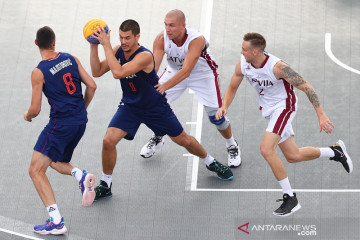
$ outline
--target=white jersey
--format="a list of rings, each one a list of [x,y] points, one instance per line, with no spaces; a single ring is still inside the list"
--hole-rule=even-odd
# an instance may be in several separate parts
[[[217,71],[218,66],[210,54],[208,49],[209,45],[206,41],[206,45],[193,69],[188,77],[183,80],[175,86],[166,91],[166,96],[169,103],[170,103],[179,98],[184,91],[188,88],[194,91],[200,103],[207,107],[217,108],[221,107],[222,103],[219,82],[219,77]],[[168,64],[163,74],[160,75],[159,83],[163,84],[174,76],[182,67],[186,56],[189,50],[189,45],[191,41],[203,35],[196,30],[186,27],[186,38],[181,46],[178,47],[173,41],[169,39],[165,30],[164,33],[164,51],[165,51]]]
[[[186,37],[185,41],[182,45],[178,47],[173,41],[169,39],[165,30],[164,33],[164,50],[167,56],[168,68],[176,72],[182,68],[184,60],[188,52],[189,45],[191,41],[203,35],[196,30],[186,26]],[[211,56],[208,50],[209,45],[206,40],[206,45],[204,50],[200,56],[195,66],[192,71],[192,73],[196,73],[200,72],[209,71],[213,72],[218,67]]]
[[[276,63],[282,60],[275,56],[264,52],[267,57],[261,68],[254,68],[252,64],[246,62],[245,57],[241,54],[241,70],[242,74],[246,77],[249,82],[255,89],[258,93],[259,97],[259,105],[261,110],[264,117],[268,117],[275,109],[280,108],[284,108],[294,112],[297,105],[297,98],[294,92],[293,86],[286,81],[282,79],[277,80],[274,74],[273,69]]]

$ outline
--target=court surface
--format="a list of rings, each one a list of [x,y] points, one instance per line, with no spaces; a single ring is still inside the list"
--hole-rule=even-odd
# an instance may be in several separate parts
[[[321,0],[317,1],[303,0],[286,1],[282,0],[224,0],[214,1],[106,0],[90,1],[80,0],[44,1],[0,0],[0,82],[2,86],[0,90],[0,191],[0,239],[120,239],[137,240],[268,239],[358,239],[360,219],[360,199],[359,142],[360,100],[357,88],[360,82],[360,33],[359,0]],[[78,57],[89,72],[89,45],[82,37],[82,27],[91,18],[100,18],[106,21],[112,31],[112,44],[118,44],[118,28],[121,22],[130,18],[137,20],[141,27],[140,43],[151,50],[154,37],[163,29],[164,14],[176,7],[186,14],[187,24],[202,31],[210,40],[212,53],[219,66],[222,96],[226,89],[240,54],[243,35],[248,32],[260,32],[267,40],[267,51],[283,59],[315,87],[325,111],[336,127],[332,134],[319,133],[318,121],[314,109],[303,92],[297,91],[299,110],[293,123],[297,144],[301,146],[330,146],[340,138],[344,141],[354,164],[353,174],[347,174],[340,164],[324,159],[294,164],[285,164],[290,181],[302,206],[301,210],[286,218],[275,217],[272,213],[280,204],[275,201],[282,197],[282,192],[270,168],[260,154],[259,147],[266,125],[258,108],[256,91],[244,80],[229,111],[233,132],[242,150],[242,166],[233,170],[234,180],[227,182],[220,181],[213,173],[206,170],[205,165],[166,138],[164,147],[149,159],[143,159],[139,154],[141,148],[153,133],[143,125],[133,141],[122,140],[118,145],[118,158],[113,177],[113,198],[99,201],[87,208],[81,206],[81,195],[74,177],[60,175],[50,168],[48,172],[60,211],[65,220],[68,231],[64,236],[41,236],[32,232],[33,225],[43,223],[48,216],[28,174],[28,170],[34,145],[40,132],[48,121],[49,108],[44,96],[41,114],[31,123],[23,121],[23,114],[29,107],[31,96],[30,73],[40,60],[40,55],[34,43],[36,30],[45,25],[52,27],[57,35],[56,50],[69,52]],[[88,113],[89,120],[86,132],[74,154],[72,163],[95,174],[100,180],[102,140],[109,122],[116,110],[122,94],[119,82],[108,74],[96,80],[98,88]],[[224,140],[208,120],[193,94],[187,91],[172,106],[185,130],[198,138],[206,149],[219,161],[226,163],[227,154]]]

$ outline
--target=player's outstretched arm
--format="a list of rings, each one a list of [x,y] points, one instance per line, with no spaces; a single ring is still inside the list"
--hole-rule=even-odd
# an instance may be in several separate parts
[[[235,70],[232,76],[231,81],[226,91],[223,99],[223,103],[221,108],[219,108],[216,114],[216,119],[220,119],[222,116],[227,114],[228,108],[231,104],[236,94],[238,88],[242,81],[244,76],[241,71],[241,63],[240,61],[235,65]]]
[[[44,76],[40,69],[36,68],[32,71],[31,77],[32,89],[32,93],[31,104],[29,108],[24,114],[24,119],[27,121],[31,122],[33,118],[35,118],[40,112],[41,111],[42,93],[43,86],[45,82]]]
[[[85,107],[87,108],[92,100],[96,90],[97,86],[95,82],[92,77],[88,74],[81,64],[81,63],[77,57],[73,56],[75,59],[78,65],[78,69],[81,79],[81,80],[85,85],[86,87],[84,97]]]
[[[298,89],[304,92],[313,106],[317,114],[319,120],[320,132],[323,130],[327,133],[331,133],[334,126],[325,113],[320,102],[319,98],[314,89],[312,85],[296,72],[292,69],[285,63],[280,61],[274,65],[274,73],[277,79],[283,79]]]
[[[162,30],[162,32],[158,34],[154,41],[153,46],[153,52],[155,63],[155,69],[157,73],[159,69],[162,62],[163,56],[165,55],[164,46],[164,33]]]

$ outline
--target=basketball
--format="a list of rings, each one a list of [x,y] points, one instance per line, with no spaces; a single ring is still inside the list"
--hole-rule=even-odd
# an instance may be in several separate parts
[[[93,31],[91,30],[97,31],[97,27],[98,27],[102,26],[104,29],[106,33],[107,33],[109,29],[107,25],[103,20],[99,19],[92,19],[86,23],[83,29],[83,34],[85,38],[89,43],[94,44],[99,44],[99,41],[92,36],[93,35]]]

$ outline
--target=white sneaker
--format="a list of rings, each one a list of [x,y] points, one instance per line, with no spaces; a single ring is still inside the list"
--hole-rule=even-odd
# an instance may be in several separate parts
[[[241,152],[237,143],[236,141],[237,146],[233,145],[232,145],[227,148],[228,154],[228,166],[231,167],[237,167],[241,165]]]
[[[163,136],[157,136],[153,135],[150,139],[148,143],[142,147],[140,154],[142,157],[147,158],[148,158],[154,155],[154,153],[164,145],[164,141]]]

